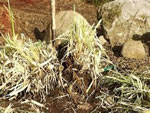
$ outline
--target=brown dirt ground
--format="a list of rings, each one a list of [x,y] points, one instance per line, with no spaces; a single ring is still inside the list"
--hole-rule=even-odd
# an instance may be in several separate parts
[[[35,40],[33,29],[37,26],[41,31],[45,29],[50,20],[49,8],[50,8],[47,1],[35,3],[29,2],[29,3],[19,1],[21,2],[13,2],[11,5],[15,18],[16,28],[17,33],[22,33],[28,36],[34,40]],[[70,92],[68,87],[68,90],[62,91],[58,91],[56,90],[49,95],[45,104],[49,109],[49,110],[43,109],[47,113],[70,113],[74,112],[74,110],[78,113],[88,113],[93,109],[94,109],[96,104],[96,100],[94,98],[96,95],[96,93],[94,94],[95,96],[90,97],[90,101],[87,102],[85,99],[84,94],[80,93],[75,94]],[[90,24],[93,24],[97,22],[96,11],[97,13],[97,7],[94,5],[87,3],[84,2],[80,0],[56,0],[56,11],[58,12],[64,10],[72,10],[75,5],[75,10],[80,13],[88,20]],[[119,50],[118,48],[114,50],[115,54],[114,53],[109,43],[106,47],[108,55],[114,64],[117,65],[118,69],[122,71],[122,70],[127,71],[135,71],[139,70],[143,71],[148,65],[149,67],[149,62],[148,58],[138,61],[140,60],[128,59],[124,58],[117,54]],[[74,95],[72,96],[67,96],[63,98],[59,99],[53,98],[62,95],[66,95],[65,91],[66,92],[71,94],[68,95]],[[76,89],[80,90],[79,88]]]

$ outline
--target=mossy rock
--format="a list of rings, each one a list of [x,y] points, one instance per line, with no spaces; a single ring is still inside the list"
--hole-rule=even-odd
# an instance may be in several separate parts
[[[103,24],[104,28],[106,31],[109,38],[111,44],[114,46],[119,44],[122,45],[130,38],[135,34],[139,34],[141,35],[145,33],[146,32],[150,31],[150,13],[147,12],[150,12],[150,3],[145,0],[142,0],[143,2],[140,1],[134,2],[130,0],[122,1],[124,0],[116,0],[102,5],[99,10],[99,14],[98,16],[103,20]]]

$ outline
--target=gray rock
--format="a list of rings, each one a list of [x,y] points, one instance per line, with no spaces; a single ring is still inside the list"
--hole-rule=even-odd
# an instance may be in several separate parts
[[[104,27],[106,30],[110,41],[112,45],[113,46],[117,44],[123,44],[127,39],[127,38],[131,37],[135,34],[143,35],[144,33],[150,31],[150,0],[116,0],[105,4],[100,8],[100,12],[103,20]]]
[[[123,45],[122,52],[123,57],[129,58],[142,59],[145,57],[146,57],[146,53],[143,45],[141,41],[136,41],[129,39],[131,40],[129,40]]]
[[[80,14],[74,11],[63,11],[59,12],[56,16],[56,37],[57,37],[62,34],[67,32],[71,31],[73,26],[76,26],[76,29],[81,29],[79,28],[82,24],[83,25],[87,27],[91,27],[90,25],[84,17]],[[56,38],[55,44],[56,46],[60,44],[61,42],[61,40],[57,40]]]

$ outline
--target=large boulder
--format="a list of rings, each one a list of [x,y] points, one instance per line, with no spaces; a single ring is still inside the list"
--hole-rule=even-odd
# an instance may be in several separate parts
[[[143,35],[144,33],[150,31],[150,1],[148,0],[116,0],[105,4],[100,8],[99,13],[100,13],[103,20],[104,27],[106,30],[112,46],[114,46],[117,44],[124,44],[124,43],[127,39],[127,38],[131,37],[135,34]]]
[[[137,41],[133,40],[129,39],[131,40],[126,41],[124,45],[123,46],[122,51],[122,55],[127,58],[129,58],[142,59],[146,57],[146,54],[145,49],[142,42],[141,41]]]
[[[90,27],[90,25],[84,17],[80,14],[74,11],[59,11],[61,12],[57,13],[56,18],[56,36],[62,35],[61,34],[66,32],[70,30],[73,25],[75,25],[78,29],[79,24],[85,25],[86,27]]]

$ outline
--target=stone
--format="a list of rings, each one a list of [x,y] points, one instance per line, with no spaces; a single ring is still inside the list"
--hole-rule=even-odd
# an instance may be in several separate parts
[[[101,17],[102,18],[104,27],[107,32],[108,38],[109,36],[110,43],[114,46],[119,44],[122,45],[128,40],[128,37],[132,37],[135,34],[143,35],[144,33],[150,31],[150,1],[148,0],[114,0],[116,1],[109,2],[100,7],[99,12],[98,12]]]
[[[128,58],[142,59],[146,57],[146,53],[142,42],[140,41],[136,41],[131,39],[129,40],[123,45],[122,52],[122,56]]]
[[[59,12],[56,16],[56,37],[62,34],[70,31],[75,24],[76,28],[77,30],[79,25],[80,24],[85,25],[87,27],[91,27],[90,25],[84,17],[80,14],[74,11],[63,11]],[[61,40],[56,40],[56,44],[55,44],[56,46],[60,44],[61,42]]]

